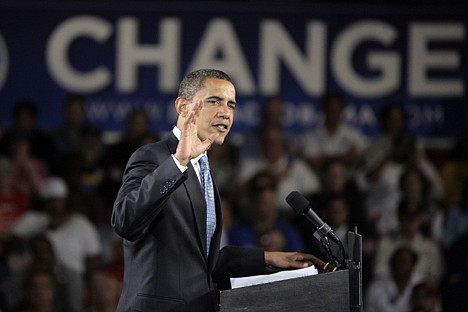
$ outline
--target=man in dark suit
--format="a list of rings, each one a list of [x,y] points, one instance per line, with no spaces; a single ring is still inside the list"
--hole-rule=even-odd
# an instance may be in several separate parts
[[[300,253],[265,252],[261,249],[228,246],[219,251],[222,219],[219,195],[214,182],[212,187],[213,199],[205,199],[202,174],[199,161],[213,143],[222,144],[233,123],[236,101],[235,88],[229,76],[223,72],[209,69],[195,71],[187,75],[181,83],[175,105],[178,115],[177,125],[168,137],[159,142],[141,147],[129,159],[123,177],[123,184],[119,191],[113,209],[112,224],[116,232],[124,238],[125,270],[123,289],[117,311],[214,311],[217,303],[217,284],[234,277],[265,273],[267,267],[286,268],[303,268],[313,263],[323,265],[322,261],[312,255]],[[213,207],[213,214],[208,208]]]

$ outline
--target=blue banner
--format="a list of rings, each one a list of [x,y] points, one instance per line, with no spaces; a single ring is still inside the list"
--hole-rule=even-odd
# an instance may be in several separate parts
[[[199,3],[153,5],[145,4],[53,4],[31,2],[27,4],[6,3],[0,4],[0,122],[4,127],[12,124],[11,110],[15,102],[26,98],[35,101],[40,109],[40,126],[50,130],[61,124],[61,104],[69,92],[87,95],[87,117],[109,131],[123,130],[126,114],[135,106],[146,107],[155,131],[168,130],[173,126],[176,118],[173,104],[179,83],[185,73],[196,68],[206,67],[223,69],[236,81],[238,106],[234,131],[243,132],[259,124],[261,102],[269,95],[280,95],[287,104],[286,126],[295,132],[314,127],[320,118],[319,99],[328,90],[343,91],[348,104],[346,114],[347,121],[358,126],[370,136],[378,132],[378,112],[386,102],[397,101],[405,103],[411,113],[411,132],[426,138],[450,137],[460,133],[466,124],[468,67],[467,22],[468,6],[420,6],[308,5],[301,4],[260,6],[244,4],[210,5]]]

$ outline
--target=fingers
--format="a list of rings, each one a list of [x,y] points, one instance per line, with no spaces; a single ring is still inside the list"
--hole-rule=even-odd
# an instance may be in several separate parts
[[[299,260],[309,260],[314,262],[325,263],[322,260],[311,254],[304,253],[298,252],[297,252],[293,255]]]
[[[288,257],[291,261],[291,267],[298,268],[302,268],[314,265],[317,267],[322,268],[325,266],[325,262],[318,258],[313,255],[304,253],[296,252],[297,253],[293,253]]]
[[[198,118],[200,112],[202,108],[203,102],[200,100],[195,103],[189,113],[185,121],[184,126],[187,127],[191,125],[196,125],[196,122]]]
[[[207,139],[202,142],[202,144],[204,151],[208,150],[216,139],[220,134],[218,133],[212,133]]]

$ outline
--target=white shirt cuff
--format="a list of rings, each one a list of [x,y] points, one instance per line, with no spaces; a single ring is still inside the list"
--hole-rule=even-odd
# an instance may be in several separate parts
[[[179,169],[182,173],[186,171],[188,168],[187,166],[181,165],[174,155],[172,153],[171,155],[175,163]]]

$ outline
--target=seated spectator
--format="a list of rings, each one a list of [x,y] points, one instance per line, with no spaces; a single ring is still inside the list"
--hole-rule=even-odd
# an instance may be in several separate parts
[[[305,161],[298,157],[294,157],[289,153],[284,133],[280,129],[272,128],[263,133],[261,149],[262,153],[256,157],[242,159],[239,165],[238,180],[242,188],[247,181],[260,171],[267,171],[274,176],[278,188],[277,193],[277,205],[281,210],[283,214],[292,216],[294,214],[291,208],[286,204],[285,199],[292,189],[304,194],[310,194],[320,189],[320,181],[316,173],[309,168]]]
[[[430,196],[430,183],[426,178],[423,172],[418,167],[408,166],[402,174],[399,182],[400,198],[400,202],[405,202],[410,207],[414,207],[416,210],[418,206],[422,208],[422,219],[421,230],[423,235],[434,240],[435,242],[439,243],[441,239],[442,235],[444,221],[444,217],[442,209],[439,204],[439,202]],[[396,218],[397,212],[393,215],[387,215],[388,218]]]
[[[55,160],[60,159],[60,156],[79,152],[81,132],[84,127],[87,123],[86,116],[86,100],[84,96],[72,94],[67,96],[62,106],[62,123],[59,128],[53,130],[51,134],[58,156]]]
[[[339,195],[345,199],[349,208],[349,224],[353,229],[357,225],[359,233],[366,234],[370,231],[370,223],[367,218],[363,204],[365,195],[358,187],[349,169],[342,160],[333,159],[326,163],[325,163],[320,172],[320,179],[322,187],[319,191],[312,194],[309,197],[312,207],[320,214],[320,210],[322,210],[327,200],[331,196]]]
[[[415,267],[415,272],[424,279],[440,282],[444,272],[443,255],[438,245],[431,239],[424,237],[421,229],[423,218],[421,206],[413,207],[406,202],[402,202],[398,211],[398,216],[399,227],[398,232],[393,235],[389,235],[382,237],[378,243],[377,247],[374,270],[374,276],[382,276],[388,274],[388,267],[387,262],[393,252],[402,245],[407,245],[412,247],[419,257]]]
[[[465,185],[468,180],[468,128],[467,126],[463,133],[456,139],[455,144],[450,153],[449,158],[443,165],[440,170],[441,179],[444,185],[443,204],[448,210],[449,208],[459,206],[462,201],[463,194]]]
[[[23,290],[26,295],[24,301],[17,310],[19,312],[55,312],[64,311],[64,308],[59,306],[58,295],[58,287],[53,272],[47,269],[39,267],[34,267],[29,271],[24,283]]]
[[[410,302],[410,312],[440,312],[443,310],[441,308],[440,293],[438,285],[432,281],[422,281],[414,286],[412,292]]]
[[[345,256],[347,256],[348,250],[348,232],[355,229],[350,225],[349,221],[350,215],[350,208],[346,200],[343,196],[337,195],[330,195],[326,201],[322,211],[323,221],[327,223],[331,228],[342,243],[345,250]],[[340,249],[335,248],[334,253],[336,255],[340,255],[341,253]]]
[[[446,249],[449,249],[459,238],[468,233],[468,177],[463,186],[460,203],[456,205],[451,207],[447,207],[445,222],[443,230],[441,245]]]
[[[57,304],[65,311],[78,312],[82,305],[77,299],[76,294],[80,293],[80,289],[82,282],[80,281],[81,277],[78,273],[71,270],[66,267],[57,260],[53,247],[49,239],[43,234],[39,234],[29,240],[29,248],[30,260],[24,270],[18,271],[7,280],[6,293],[10,307],[16,307],[21,302],[27,300],[27,294],[23,292],[21,287],[27,279],[28,272],[36,268],[40,268],[48,271],[52,273],[57,287]]]
[[[120,282],[116,280],[116,278],[102,271],[99,270],[95,271],[90,279],[89,285],[89,289],[90,301],[89,306],[87,310],[89,312],[115,312],[116,310],[121,290],[121,286]]]
[[[12,181],[15,191],[32,201],[36,199],[39,195],[40,190],[45,180],[49,175],[50,171],[48,165],[42,160],[31,154],[31,141],[26,137],[20,136],[15,138],[11,143],[10,155],[10,159],[12,163],[13,170],[12,177]]]
[[[381,123],[382,133],[375,137],[366,151],[365,161],[359,172],[357,180],[361,189],[366,192],[365,207],[370,220],[376,225],[376,231],[378,235],[385,235],[395,230],[398,226],[396,208],[401,197],[400,184],[401,175],[409,168],[417,168],[429,183],[426,197],[433,201],[440,200],[443,193],[443,186],[438,171],[430,160],[426,157],[419,140],[408,132],[407,125],[407,113],[404,105],[392,103],[385,107],[381,114]]]
[[[416,264],[418,261],[418,255],[413,249],[406,246],[400,246],[392,251],[389,259],[387,259],[388,273],[382,276],[378,276],[373,279],[366,291],[364,300],[364,308],[366,312],[408,312],[410,308],[410,303],[412,291],[414,286],[421,281],[421,277],[416,273]]]
[[[0,153],[8,153],[8,150],[13,142],[19,137],[25,138],[26,140],[30,142],[30,150],[31,156],[45,163],[48,168],[52,166],[55,154],[55,150],[53,142],[49,134],[38,127],[38,117],[40,112],[36,103],[30,100],[21,100],[14,104],[12,113],[13,115],[13,125],[7,129],[0,141]]]
[[[8,158],[0,156],[0,240],[5,238],[11,235],[11,230],[20,218],[27,212],[30,207],[30,202],[29,198],[17,192],[13,187],[13,170],[11,162]]]
[[[98,205],[104,195],[102,191],[103,183],[107,179],[105,146],[101,138],[101,128],[95,125],[88,124],[82,128],[80,135],[80,146],[77,152],[65,155],[60,161],[59,176],[63,177],[67,183],[69,189],[68,202],[71,209],[80,212],[88,217],[92,215],[94,207]]]
[[[236,175],[238,171],[238,165],[239,161],[238,156],[238,147],[234,143],[229,140],[227,140],[221,145],[213,144],[207,152],[210,162],[211,171],[215,178],[218,188],[227,193],[226,196],[234,197],[238,195],[237,193],[239,190],[236,183]]]
[[[286,140],[288,145],[287,149],[294,155],[298,153],[298,144],[297,135],[287,132],[285,125],[285,118],[287,115],[287,110],[284,100],[279,96],[273,96],[263,99],[265,100],[261,103],[259,124],[246,134],[242,136],[242,140],[240,146],[239,159],[255,157],[261,153],[262,138],[265,132],[271,129],[277,129],[285,134]]]
[[[74,296],[82,305],[84,299],[83,294],[85,277],[91,272],[100,264],[101,254],[101,246],[97,229],[89,220],[86,216],[79,213],[73,213],[67,205],[68,193],[68,189],[67,185],[63,179],[58,177],[51,177],[45,183],[41,191],[41,197],[44,202],[44,217],[40,214],[33,218],[26,218],[23,224],[18,224],[16,231],[17,235],[30,236],[45,232],[47,237],[51,242],[58,260],[69,269],[80,274],[82,286],[76,288],[79,289]]]
[[[312,168],[317,171],[327,162],[332,159],[338,159],[344,162],[350,168],[354,168],[361,162],[365,148],[367,143],[367,139],[361,131],[354,127],[344,122],[343,115],[346,104],[344,96],[339,92],[327,92],[321,100],[321,110],[323,114],[323,120],[317,127],[305,133],[302,140],[303,154]]]
[[[275,249],[275,251],[305,251],[304,242],[297,229],[287,220],[280,216],[277,201],[277,185],[274,176],[267,172],[260,172],[253,177],[249,182],[248,206],[251,212],[251,219],[233,224],[229,232],[229,241],[230,245],[263,247],[269,249]]]

